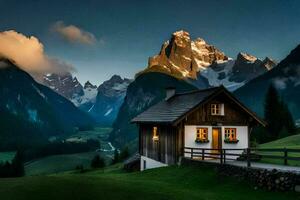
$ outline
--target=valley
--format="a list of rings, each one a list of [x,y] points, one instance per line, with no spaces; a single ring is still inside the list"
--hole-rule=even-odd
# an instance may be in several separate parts
[[[58,173],[73,170],[77,167],[81,167],[84,169],[91,169],[91,160],[97,155],[103,157],[108,166],[112,161],[115,149],[108,140],[109,134],[112,128],[104,127],[96,127],[92,130],[86,131],[78,131],[76,134],[61,138],[58,140],[63,140],[68,143],[84,143],[90,140],[94,140],[100,142],[100,148],[94,149],[93,151],[67,154],[52,155],[34,160],[25,163],[25,172],[26,176],[39,175],[44,175]]]

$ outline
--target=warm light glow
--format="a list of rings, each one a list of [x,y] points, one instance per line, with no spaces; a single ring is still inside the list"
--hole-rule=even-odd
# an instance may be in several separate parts
[[[225,128],[225,140],[231,141],[235,141],[237,140],[236,135],[236,128]]]
[[[157,127],[153,127],[153,138],[151,138],[155,141],[157,141],[159,138]]]
[[[202,141],[208,140],[208,128],[197,128],[196,136],[196,140],[201,141]]]

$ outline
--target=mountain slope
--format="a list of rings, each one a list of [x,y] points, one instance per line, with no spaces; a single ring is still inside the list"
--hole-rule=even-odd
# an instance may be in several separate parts
[[[2,137],[12,137],[16,134],[23,134],[23,136],[32,134],[41,133],[41,136],[47,137],[51,135],[55,135],[64,134],[73,131],[75,127],[80,127],[78,128],[89,126],[92,122],[91,118],[77,108],[68,100],[54,92],[50,89],[38,83],[28,74],[18,68],[15,64],[8,60],[2,58],[0,61],[0,110],[3,117],[13,118],[16,119],[16,123],[19,121],[21,122],[13,125],[22,127],[26,126],[31,127],[30,130],[36,130],[34,131],[17,133],[17,130],[10,132],[0,126]]]
[[[98,92],[94,103],[90,102],[81,105],[80,108],[88,112],[96,121],[98,123],[102,125],[112,125],[113,121],[115,120],[118,113],[119,109],[123,102],[125,97],[127,88],[131,81],[131,80],[124,78],[123,80],[119,75],[114,75],[108,80],[103,82],[98,88]]]
[[[181,92],[190,90],[194,90],[197,88],[183,80],[178,79],[172,76],[161,73],[152,72],[143,74],[137,77],[128,87],[126,95],[124,102],[121,107],[117,117],[113,125],[113,130],[110,136],[110,140],[111,140],[117,145],[122,146],[132,141],[137,138],[137,129],[136,125],[130,123],[131,119],[143,111],[159,101],[165,97],[165,88],[170,87],[170,86],[175,87],[178,92]]]
[[[265,95],[268,88],[270,84],[274,84],[277,89],[282,97],[288,105],[295,119],[300,119],[300,62],[300,44],[283,60],[274,68],[270,71],[252,80],[242,87],[235,91],[236,96],[249,107],[256,112],[261,116],[263,115],[263,108]]]

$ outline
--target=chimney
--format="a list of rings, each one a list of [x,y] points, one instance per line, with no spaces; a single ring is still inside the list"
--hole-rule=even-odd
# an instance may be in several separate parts
[[[176,91],[176,88],[174,87],[168,87],[164,90],[166,90],[166,95],[165,100],[167,101],[168,100],[175,95]]]

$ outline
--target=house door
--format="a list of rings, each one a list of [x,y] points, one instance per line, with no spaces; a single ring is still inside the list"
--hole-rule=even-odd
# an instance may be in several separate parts
[[[220,149],[222,148],[221,137],[221,129],[219,128],[213,128],[212,131],[212,148],[215,149]],[[219,153],[219,150],[213,150],[214,153]]]

